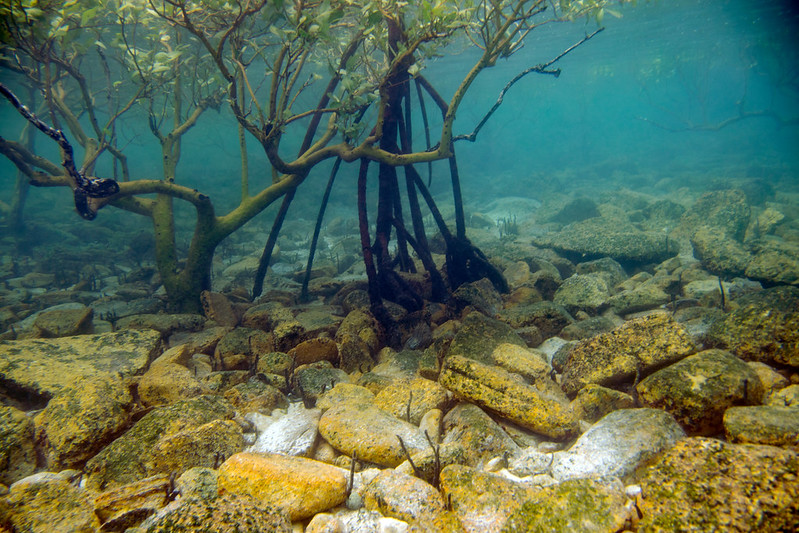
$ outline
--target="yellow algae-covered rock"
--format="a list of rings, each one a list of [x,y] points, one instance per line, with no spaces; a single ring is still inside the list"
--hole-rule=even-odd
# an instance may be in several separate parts
[[[339,404],[344,404],[365,403],[370,404],[374,402],[375,396],[370,390],[363,386],[342,382],[336,384],[333,388],[323,394],[317,403],[315,407],[325,410]]]
[[[0,483],[8,485],[33,473],[36,467],[36,453],[34,447],[34,423],[24,412],[13,407],[0,405]]]
[[[225,419],[233,416],[233,408],[230,403],[220,396],[204,395],[191,399],[177,402],[169,406],[159,407],[148,413],[129,430],[104,448],[86,463],[85,469],[88,487],[99,489],[118,486],[133,482],[148,476],[147,465],[152,459],[153,447],[162,439],[193,427],[197,427],[217,419]]]
[[[440,487],[445,501],[447,501],[463,526],[464,530],[471,533],[496,533],[501,531],[508,518],[522,506],[524,502],[534,495],[534,488],[525,486],[498,475],[477,470],[468,466],[450,465],[441,470]]]
[[[571,402],[571,408],[576,418],[590,422],[595,422],[611,412],[620,409],[627,409],[635,407],[635,402],[631,395],[625,393],[593,384],[589,384],[579,391],[576,398]]]
[[[96,533],[101,525],[95,515],[91,494],[87,491],[76,487],[56,474],[42,473],[22,480],[12,486],[7,497],[8,509],[8,522],[13,531],[36,533]]]
[[[339,354],[338,347],[333,339],[323,337],[319,337],[301,342],[287,353],[294,359],[296,366],[317,362],[322,360],[326,360],[332,363],[337,363]]]
[[[292,521],[304,519],[343,503],[346,497],[347,477],[344,470],[311,459],[273,454],[255,454],[243,452],[230,457],[219,469],[218,487],[220,493],[246,494],[264,504],[284,509]]]
[[[77,309],[56,309],[48,311],[44,311],[37,315],[33,325],[35,337],[44,338],[51,338],[64,337],[92,333],[92,326],[93,308],[84,306]]]
[[[419,377],[409,380],[401,380],[388,385],[378,393],[375,399],[375,405],[397,417],[418,425],[425,414],[432,409],[442,409],[447,402],[447,390],[436,382]]]
[[[92,335],[84,335],[53,339],[34,339],[14,341],[0,341],[0,379],[26,393],[49,398],[64,387],[100,373],[119,373],[126,376],[141,373],[149,362],[159,355],[162,349],[161,334],[153,330],[120,330],[115,332]]]
[[[419,478],[390,469],[382,471],[363,488],[363,501],[367,510],[379,511],[382,515],[399,519],[411,523],[418,523],[423,527],[432,524],[441,515],[445,512],[445,505],[440,493],[432,486]]]
[[[459,463],[474,466],[498,456],[515,454],[519,450],[518,446],[499,424],[495,421],[478,406],[470,403],[460,403],[450,410],[443,419],[444,438],[441,448],[441,455],[442,467],[449,463]],[[450,446],[455,446],[447,455],[443,452]],[[443,460],[446,455],[452,456],[447,461]],[[417,462],[416,455],[413,462]]]
[[[133,400],[127,387],[118,377],[107,374],[84,380],[63,389],[52,398],[47,406],[36,418],[38,440],[43,443],[49,467],[55,469],[79,467],[123,431],[129,422]]]
[[[696,351],[694,344],[688,332],[666,314],[655,314],[644,317],[633,319],[612,331],[581,341],[573,348],[564,367],[562,389],[572,398],[581,388],[590,383],[608,386],[633,379],[637,372],[646,373],[647,370],[675,362]]]
[[[731,407],[724,412],[723,423],[726,436],[732,442],[799,447],[799,407],[775,406],[740,406],[738,407]]]
[[[164,507],[169,501],[168,495],[171,490],[169,476],[161,474],[144,479],[103,493],[96,497],[94,501],[95,513],[106,529],[108,521],[117,524],[136,522]]]
[[[148,473],[180,473],[193,467],[205,467],[214,468],[227,458],[242,450],[244,446],[244,440],[241,428],[238,423],[231,420],[218,419],[196,427],[192,427],[160,439],[153,447],[146,465]]]
[[[796,475],[799,470],[799,456],[796,452],[772,446],[728,444],[718,440],[700,437],[682,439],[644,473],[639,483],[643,492],[637,504],[643,516],[637,530],[642,533],[684,531],[796,531],[799,527],[799,482]]]
[[[198,381],[187,367],[174,363],[163,363],[149,369],[142,377],[139,383],[138,390],[140,399],[143,405],[147,406],[166,405],[180,400],[198,396],[207,392],[206,388]]]
[[[523,531],[539,531],[551,533],[569,533],[577,531],[584,533],[610,533],[625,530],[624,526],[630,515],[623,493],[608,486],[591,479],[585,478],[565,481],[555,485],[539,489],[517,511],[512,514],[504,525],[502,532],[512,533]]]
[[[429,444],[421,431],[415,426],[395,417],[372,404],[366,403],[347,404],[339,403],[327,410],[320,419],[318,429],[320,434],[336,449],[350,456],[356,453],[358,459],[393,468],[407,458],[399,440],[399,436],[409,454],[428,448]]]
[[[525,378],[529,382],[536,382],[542,379],[547,378],[552,369],[545,361],[545,355],[525,347],[514,344],[506,343],[502,343],[495,348],[491,354],[491,358],[495,364],[510,372],[518,374]]]
[[[498,367],[486,365],[460,356],[449,356],[439,379],[440,383],[461,398],[497,413],[514,422],[533,431],[557,439],[563,439],[575,435],[578,430],[577,422],[570,410],[565,396],[555,394],[551,390],[542,390],[519,381],[506,371]]]
[[[726,409],[737,404],[751,405],[760,403],[763,395],[763,387],[755,371],[741,359],[724,350],[711,349],[697,353],[652,374],[637,385],[639,398],[642,405],[668,411],[690,433],[712,436],[722,431],[722,418]]]

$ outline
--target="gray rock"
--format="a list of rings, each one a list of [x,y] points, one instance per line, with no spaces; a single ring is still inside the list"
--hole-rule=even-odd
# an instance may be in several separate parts
[[[500,315],[501,320],[514,328],[521,328],[529,326],[537,327],[544,339],[557,335],[563,328],[575,321],[564,307],[550,301],[541,301],[530,304],[518,305],[502,311]]]
[[[476,466],[494,457],[506,454],[514,455],[519,449],[518,445],[512,439],[492,418],[476,405],[468,403],[460,403],[448,412],[443,420],[443,424],[445,437],[442,442],[442,448],[447,445],[457,444],[462,445],[466,455],[467,465]]]
[[[799,407],[782,406],[740,406],[728,408],[724,414],[723,420],[725,433],[729,441],[737,443],[762,444],[775,446],[794,447],[799,446]]]
[[[780,283],[799,285],[799,245],[773,238],[760,244],[756,253],[745,269],[745,275],[750,278],[771,284]]]
[[[524,342],[513,330],[511,326],[482,314],[473,312],[467,315],[449,347],[449,355],[458,355],[482,362],[491,362],[490,355],[497,346],[503,343],[510,343],[525,346]]]
[[[686,435],[671,415],[661,410],[642,408],[640,409],[622,409],[612,412],[601,419],[587,431],[566,451],[554,453],[551,470],[552,476],[560,481],[568,479],[597,476],[601,477],[610,476],[624,478],[632,474],[638,466],[670,447]]]
[[[693,247],[695,256],[701,261],[704,268],[713,273],[731,276],[738,276],[743,275],[752,259],[751,255],[739,242],[719,228],[704,226],[697,229],[691,236],[691,243]]]
[[[605,307],[610,296],[610,291],[606,278],[599,274],[592,273],[588,274],[576,274],[566,279],[557,290],[554,296],[554,303],[561,305],[573,314],[581,310],[591,315],[595,315]]]
[[[737,241],[742,241],[750,218],[750,210],[746,196],[742,191],[735,189],[714,191],[703,194],[689,210],[682,217],[681,226],[689,235],[699,227],[706,226],[715,228]]]

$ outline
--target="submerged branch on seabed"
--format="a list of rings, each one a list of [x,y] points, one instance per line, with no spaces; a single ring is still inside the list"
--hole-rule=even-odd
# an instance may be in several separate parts
[[[550,70],[550,67],[566,55],[604,30],[603,26],[596,30],[579,41],[566,49],[557,56],[548,62],[530,67],[517,74],[511,81],[509,81],[501,91],[496,101],[492,107],[480,121],[471,133],[458,135],[453,137],[452,141],[467,140],[474,143],[478,133],[489,119],[500,106],[503,102],[505,95],[510,88],[521,79],[531,73],[535,73],[551,75],[557,78],[561,72],[560,68]]]

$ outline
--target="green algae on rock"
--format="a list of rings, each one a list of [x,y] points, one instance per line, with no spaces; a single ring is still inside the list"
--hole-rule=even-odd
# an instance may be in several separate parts
[[[623,493],[591,479],[574,479],[540,489],[507,519],[502,529],[503,533],[531,532],[562,533],[580,532],[585,533],[611,533],[623,530],[631,511],[627,506]]]
[[[783,406],[744,406],[740,407],[732,407],[725,412],[723,420],[725,433],[729,441],[736,443],[742,443],[761,444],[799,448],[799,408]]]

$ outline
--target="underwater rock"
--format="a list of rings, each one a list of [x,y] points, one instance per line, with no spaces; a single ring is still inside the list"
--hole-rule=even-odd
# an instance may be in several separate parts
[[[535,386],[525,384],[503,369],[485,364],[460,356],[450,355],[447,359],[441,373],[439,380],[442,385],[464,400],[472,402],[535,432],[557,439],[565,439],[577,433],[577,423],[568,407],[568,402],[559,390],[555,393],[555,386],[543,391]]]
[[[260,330],[246,327],[238,327],[230,331],[219,340],[214,352],[214,367],[223,370],[248,370],[254,365],[255,354],[271,352],[275,351],[275,338],[270,334]]]
[[[575,274],[565,280],[555,293],[553,302],[567,309],[572,314],[582,310],[591,315],[596,315],[605,307],[610,296],[610,289],[604,276],[593,273],[588,274]]]
[[[608,306],[616,313],[620,315],[625,315],[656,308],[670,301],[670,296],[660,288],[656,283],[644,282],[630,290],[624,290],[610,297],[607,302]]]
[[[136,525],[165,506],[168,501],[167,495],[170,491],[170,481],[168,475],[163,474],[154,476],[104,492],[97,497],[94,502],[94,512],[101,522],[105,531],[122,531],[127,527]]]
[[[613,289],[618,285],[628,279],[628,277],[623,267],[616,261],[609,257],[604,257],[591,261],[580,262],[576,266],[575,273],[581,275],[599,275],[605,280],[609,289]]]
[[[668,449],[686,435],[671,415],[661,410],[645,408],[615,410],[605,416],[579,437],[568,450],[554,453],[551,468],[551,475],[559,481],[576,478],[609,476],[624,478],[631,475],[642,464]]]
[[[93,311],[91,307],[84,306],[78,309],[66,309],[46,311],[38,314],[33,324],[34,334],[35,337],[44,338],[66,337],[83,334],[87,334],[92,332],[92,323]]]
[[[526,346],[523,340],[513,331],[512,327],[503,322],[487,317],[481,313],[473,312],[464,318],[461,326],[455,335],[449,347],[448,356],[456,355],[469,358],[480,362],[491,363],[490,355],[497,346],[503,343],[509,343],[521,346]]]
[[[447,391],[439,383],[419,377],[411,379],[397,380],[384,388],[375,396],[375,405],[396,417],[418,425],[424,415],[432,409],[442,409],[448,401]]]
[[[289,408],[288,398],[275,386],[261,380],[270,376],[253,376],[243,383],[239,383],[225,390],[224,395],[239,412],[246,413],[255,411],[269,413],[278,408]],[[275,374],[271,374],[276,382],[280,382],[282,387],[286,388],[285,377]]]
[[[763,399],[763,387],[755,371],[739,358],[723,350],[711,349],[697,353],[652,374],[637,385],[639,400],[644,406],[662,409],[672,414],[688,433],[709,436],[718,434],[722,429],[722,418],[726,409],[734,405],[758,405]]]
[[[789,385],[790,381],[784,376],[778,372],[772,367],[761,362],[747,362],[748,366],[756,373],[763,387],[763,398],[766,399],[773,393]]]
[[[121,330],[116,332],[51,339],[37,339],[14,341],[0,341],[0,378],[15,390],[11,396],[25,396],[48,399],[63,388],[83,379],[104,373],[117,373],[123,376],[135,375],[143,371],[148,362],[161,353],[161,334],[152,330]]]
[[[148,474],[161,473],[173,473],[180,474],[190,468],[197,467],[216,468],[224,459],[244,450],[244,441],[241,428],[235,421],[216,419],[202,425],[191,427],[175,432],[170,432],[159,439],[152,447],[145,465]]]
[[[542,337],[546,339],[558,335],[563,328],[574,322],[574,319],[564,307],[550,301],[542,301],[534,303],[518,305],[502,311],[499,316],[502,321],[511,327],[516,329],[525,327],[534,326],[538,329]]]
[[[571,403],[571,408],[576,418],[593,423],[613,411],[621,409],[629,409],[635,407],[635,400],[628,394],[594,384],[589,384],[584,387],[578,392],[576,397]]]
[[[713,323],[707,333],[708,343],[728,350],[747,361],[759,361],[771,364],[799,367],[799,287],[779,286],[743,296],[736,300],[737,307]]]
[[[746,196],[742,191],[735,189],[713,191],[703,194],[683,216],[680,223],[682,231],[689,235],[693,234],[697,229],[703,226],[714,228],[738,242],[742,242],[750,217],[750,209]]]
[[[571,258],[580,260],[603,257],[609,257],[617,261],[639,263],[658,262],[672,254],[666,234],[661,232],[642,231],[632,224],[602,216],[588,219],[570,224],[560,231],[533,238],[533,244],[537,246],[551,248]]]
[[[535,494],[535,489],[510,480],[498,475],[480,471],[467,466],[457,465],[448,465],[441,471],[440,487],[444,500],[448,502],[463,526],[464,531],[471,533],[497,533],[501,531],[508,518]]]
[[[322,394],[331,389],[338,383],[349,381],[349,377],[345,371],[333,367],[331,363],[327,361],[320,361],[320,362],[302,366],[296,369],[292,377],[291,385],[293,390],[299,395],[308,406],[312,406],[319,398]]]
[[[564,367],[562,389],[572,398],[581,388],[590,383],[608,386],[631,380],[637,372],[645,374],[653,369],[676,361],[692,353],[696,350],[692,339],[681,325],[675,322],[667,314],[660,313],[630,320],[615,330],[579,342],[571,351]]]
[[[439,492],[432,486],[419,478],[390,469],[383,470],[362,489],[363,504],[367,510],[380,512],[384,516],[396,518],[425,529],[441,530],[434,525],[445,513],[444,501]]]
[[[333,339],[322,337],[311,339],[302,342],[290,350],[287,354],[293,358],[296,366],[313,363],[325,360],[335,364],[339,359],[338,347]]]
[[[48,467],[53,469],[78,468],[124,430],[129,422],[133,401],[127,386],[115,375],[108,374],[84,379],[60,390],[48,403],[45,409],[36,417],[37,439],[43,445]]]
[[[306,409],[300,402],[289,404],[285,413],[278,411],[274,412],[268,417],[256,412],[250,413],[244,416],[255,425],[258,432],[257,441],[246,450],[255,453],[277,453],[295,456],[309,456],[316,441],[318,424],[321,413],[320,409]]]
[[[566,225],[573,222],[577,222],[591,218],[600,216],[597,204],[592,199],[585,197],[578,197],[567,201],[563,205],[556,208],[554,212],[542,219],[545,222],[553,222]]]
[[[157,408],[148,413],[123,435],[112,442],[86,463],[87,485],[93,488],[112,487],[122,485],[142,479],[148,475],[147,465],[152,461],[153,450],[160,440],[192,427],[198,427],[213,420],[229,418],[233,416],[233,408],[225,399],[214,395],[205,395]]]
[[[737,241],[720,229],[712,227],[702,226],[691,235],[690,240],[695,255],[701,262],[703,267],[712,273],[730,276],[738,276],[743,275],[752,259],[752,255]]]
[[[790,385],[778,391],[771,394],[768,398],[767,405],[776,406],[782,406],[799,407],[799,385],[793,384],[795,385]]]
[[[449,461],[453,463],[463,463],[476,467],[492,458],[506,454],[511,455],[518,451],[519,447],[500,425],[478,406],[470,403],[459,403],[443,417],[443,428],[445,436],[442,441],[442,456],[446,455],[443,451],[446,446],[458,445],[463,448],[458,452],[465,460],[459,460],[455,456]]]
[[[295,317],[296,321],[300,324],[304,332],[303,336],[311,339],[323,337],[333,337],[341,322],[342,318],[336,315],[340,312],[331,306],[315,306],[299,312]]]
[[[94,513],[93,496],[89,491],[74,486],[63,474],[41,473],[18,481],[12,485],[6,499],[8,504],[7,519],[12,531],[23,531],[33,533],[96,533],[100,527],[100,523]]]
[[[591,479],[573,479],[535,491],[523,505],[512,514],[505,523],[502,531],[509,533],[524,531],[544,531],[554,533],[567,533],[577,531],[588,533],[594,532],[599,533],[622,531],[632,511],[626,504],[626,499],[623,492]]]
[[[428,447],[428,443],[419,428],[386,412],[369,402],[347,403],[339,402],[330,407],[321,417],[318,428],[320,434],[337,450],[349,456],[357,455],[358,459],[394,468],[407,457],[399,439],[401,438],[405,449],[412,454]]]
[[[174,363],[164,363],[150,368],[139,380],[138,391],[141,402],[145,406],[167,405],[177,401],[194,397],[209,392],[187,367]]]
[[[220,293],[204,290],[200,296],[204,316],[222,326],[233,327],[237,326],[241,319],[241,315],[234,307],[226,296]]]
[[[34,446],[34,425],[32,420],[22,411],[10,406],[0,405],[0,484],[9,485],[33,473],[36,468],[36,452]]]
[[[449,301],[449,304],[456,315],[468,306],[485,315],[493,318],[502,308],[502,298],[500,294],[494,287],[493,283],[488,278],[484,278],[478,281],[463,284],[454,291]]]
[[[723,419],[724,431],[727,438],[730,442],[792,447],[796,448],[799,444],[799,408],[795,407],[765,406],[735,406],[726,410]]]
[[[347,479],[344,470],[311,459],[273,454],[255,454],[243,452],[230,457],[219,469],[218,485],[220,494],[245,494],[255,499],[259,506],[266,505],[282,509],[292,521],[302,520],[343,503],[346,497]]]
[[[120,329],[126,328],[135,329],[152,329],[158,331],[166,338],[177,331],[198,331],[202,329],[205,323],[205,318],[197,314],[142,314],[127,316],[118,320],[115,326]]]
[[[210,498],[201,498],[193,497],[182,500],[176,505],[167,507],[152,518],[144,522],[141,527],[134,529],[129,533],[168,533],[198,531],[209,533],[261,533],[265,532],[292,533],[291,521],[285,511],[277,507],[266,505],[252,497],[245,494],[234,494],[226,493]]]
[[[621,325],[623,322],[620,318],[608,316],[599,316],[597,317],[592,317],[567,325],[561,330],[559,334],[563,339],[570,340],[577,340],[586,339],[602,333],[608,332]]]
[[[706,531],[795,531],[799,525],[799,482],[796,474],[799,469],[799,457],[795,452],[771,446],[728,444],[718,440],[701,437],[683,439],[658,459],[656,463],[645,471],[640,482],[642,496],[638,502],[642,517],[638,530],[643,533],[682,530]]]
[[[520,375],[528,382],[534,384],[542,389],[546,389],[549,384],[553,383],[549,377],[552,369],[546,362],[546,355],[536,350],[523,347],[515,344],[504,343],[497,346],[491,353],[491,359],[493,363],[509,372]]]
[[[786,284],[799,285],[799,245],[778,239],[770,239],[760,244],[752,259],[745,268],[745,275],[749,278],[771,284]]]

